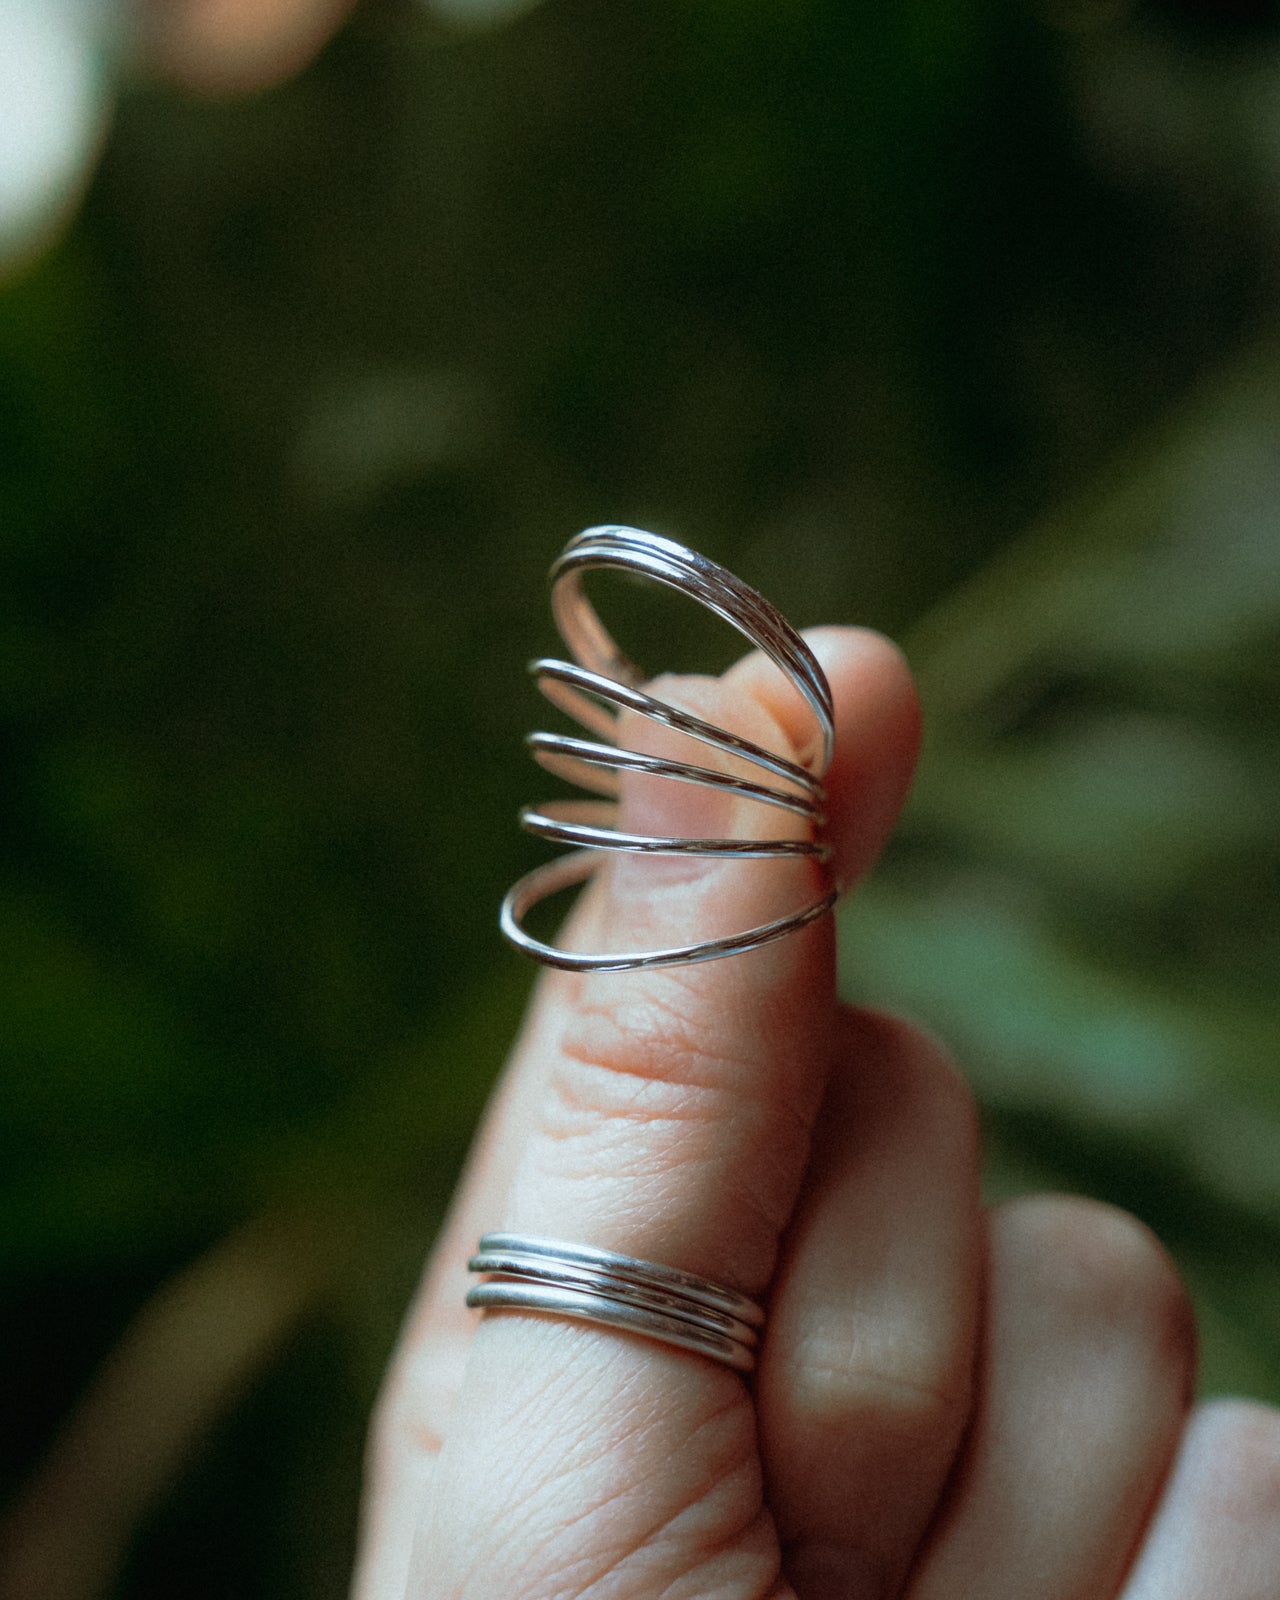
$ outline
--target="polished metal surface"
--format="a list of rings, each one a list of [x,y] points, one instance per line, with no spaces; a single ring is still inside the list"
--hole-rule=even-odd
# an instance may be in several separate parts
[[[515,1233],[493,1233],[483,1236],[468,1269],[486,1278],[468,1292],[466,1304],[477,1309],[530,1311],[587,1320],[699,1353],[744,1373],[753,1370],[759,1329],[765,1320],[762,1310],[749,1298],[697,1275],[605,1250]]]
[[[539,764],[607,799],[555,801],[523,809],[520,822],[530,832],[580,849],[526,875],[508,892],[501,909],[501,929],[512,943],[547,965],[578,971],[631,970],[697,962],[745,952],[804,927],[829,911],[837,896],[833,886],[805,906],[747,930],[664,949],[597,953],[568,951],[530,935],[523,918],[543,898],[588,879],[606,852],[752,858],[807,857],[824,864],[830,852],[821,840],[823,777],[833,753],[834,723],[830,688],[820,666],[803,640],[769,602],[727,570],[672,540],[630,527],[591,528],[571,539],[551,571],[552,613],[577,663],[542,659],[530,668],[545,696],[598,739],[535,732],[528,741]],[[813,736],[798,762],[739,737],[641,689],[646,676],[616,645],[583,590],[584,575],[600,568],[638,574],[688,595],[723,619],[771,659],[807,705],[814,722]],[[620,772],[634,772],[726,791],[749,801],[802,815],[810,827],[805,839],[695,838],[652,836],[620,831],[614,824]],[[761,777],[746,779],[689,762],[643,755],[617,746],[618,717],[622,711],[634,712],[752,766]]]

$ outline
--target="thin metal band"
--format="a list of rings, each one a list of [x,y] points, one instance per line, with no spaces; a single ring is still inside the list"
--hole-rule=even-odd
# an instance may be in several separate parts
[[[482,1309],[521,1309],[585,1319],[693,1350],[745,1372],[752,1370],[764,1311],[747,1297],[695,1274],[596,1248],[520,1234],[494,1233],[483,1236],[468,1268],[488,1279],[468,1292],[467,1305]]]
[[[834,747],[834,710],[829,685],[815,657],[794,629],[769,601],[722,566],[668,538],[619,524],[589,528],[571,539],[551,570],[553,615],[564,639],[582,666],[639,689],[646,675],[618,648],[583,592],[581,576],[596,567],[637,572],[688,595],[718,615],[773,660],[809,704],[817,724],[820,746],[801,760],[806,769],[824,771],[831,763]]]
[[[822,779],[834,747],[834,714],[829,684],[808,646],[768,601],[724,568],[669,539],[632,528],[609,526],[589,529],[571,539],[551,571],[553,614],[578,664],[542,659],[530,666],[542,690],[551,701],[609,744],[537,732],[529,738],[533,753],[544,767],[602,795],[617,797],[620,772],[632,771],[732,792],[741,798],[801,814],[811,826],[808,839],[679,838],[625,833],[614,827],[615,807],[596,801],[556,801],[522,810],[520,821],[527,831],[583,850],[525,875],[510,889],[501,906],[501,927],[512,943],[546,964],[574,971],[619,971],[703,961],[748,951],[802,928],[828,912],[837,897],[833,888],[798,910],[739,933],[661,950],[589,954],[567,951],[531,936],[522,926],[526,913],[543,898],[583,881],[596,868],[598,850],[708,857],[807,857],[823,864],[831,852],[816,835],[824,824]],[[719,616],[772,659],[812,712],[816,733],[799,764],[709,723],[640,689],[645,673],[624,655],[601,622],[581,586],[584,573],[600,567],[638,573],[687,594]],[[688,762],[652,757],[616,748],[619,712],[632,711],[752,765],[773,782],[752,781]]]
[[[511,943],[547,966],[575,972],[631,971],[697,963],[744,952],[769,943],[819,919],[835,906],[839,892],[833,888],[801,911],[784,916],[740,934],[656,950],[591,954],[565,951],[528,933],[521,923],[529,909],[546,897],[586,881],[599,863],[596,854],[585,850],[559,857],[522,877],[507,893],[500,908],[500,929]]]
[[[710,1357],[746,1374],[755,1367],[755,1354],[745,1346],[723,1336],[697,1328],[690,1323],[608,1297],[551,1284],[500,1281],[482,1284],[469,1291],[465,1304],[474,1309],[499,1309],[524,1310],[566,1316],[626,1331]]]
[[[766,1317],[761,1307],[744,1294],[699,1275],[680,1269],[598,1247],[512,1232],[494,1231],[482,1236],[478,1244],[478,1254],[503,1252],[591,1269],[617,1279],[645,1285],[679,1295],[696,1305],[723,1312],[753,1327],[762,1327]]]
[[[602,701],[639,714],[743,760],[798,786],[801,792],[820,800],[824,791],[818,775],[795,762],[631,686],[609,679],[584,667],[545,657],[531,662],[528,669],[545,697],[588,728],[615,742],[618,717],[594,702]]]
[[[625,770],[666,777],[721,789],[761,803],[792,811],[813,820],[815,815],[812,799],[784,794],[779,790],[707,768],[630,751],[569,736],[533,733],[525,740],[535,758],[545,769],[602,793],[617,794],[619,785],[615,775]],[[530,808],[525,814],[526,818],[535,815]]]
[[[509,1280],[540,1283],[553,1283],[565,1288],[574,1287],[590,1293],[623,1300],[637,1307],[650,1309],[751,1347],[756,1346],[758,1335],[752,1326],[720,1310],[697,1306],[681,1295],[581,1267],[564,1260],[552,1261],[510,1252],[482,1251],[469,1261],[469,1270]]]

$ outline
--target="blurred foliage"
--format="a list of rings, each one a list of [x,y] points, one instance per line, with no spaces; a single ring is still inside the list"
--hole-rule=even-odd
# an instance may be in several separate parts
[[[543,572],[568,532],[610,519],[668,530],[732,565],[798,621],[864,620],[905,637],[923,686],[930,740],[908,826],[844,921],[845,987],[926,1017],[960,1050],[987,1107],[993,1193],[1049,1180],[1128,1204],[1169,1239],[1198,1292],[1209,1382],[1280,1397],[1277,714],[1280,349],[1272,339],[1280,70],[1271,7],[925,0],[878,8],[831,0],[551,0],[498,32],[455,36],[408,5],[371,0],[301,80],[247,103],[193,102],[135,84],[77,228],[52,257],[0,294],[0,997],[6,1069],[0,1082],[0,1245],[15,1424],[0,1450],[4,1487],[17,1491],[90,1376],[148,1298],[188,1264],[201,1327],[239,1327],[243,1279],[220,1271],[222,1240],[266,1215],[318,1266],[311,1298],[255,1337],[213,1427],[154,1408],[171,1480],[145,1516],[117,1595],[338,1596],[350,1561],[363,1424],[405,1300],[530,981],[492,926],[502,888],[540,853],[511,823],[538,783],[518,745],[537,714],[520,663],[551,645]],[[697,647],[696,630],[636,613],[626,640],[657,666]]]

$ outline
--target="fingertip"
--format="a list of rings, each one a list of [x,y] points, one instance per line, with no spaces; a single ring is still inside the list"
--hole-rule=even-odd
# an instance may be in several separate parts
[[[842,1003],[837,1007],[835,1031],[837,1058],[829,1093],[856,1102],[855,1121],[874,1115],[912,1129],[914,1138],[926,1133],[955,1153],[954,1171],[967,1171],[967,1184],[976,1210],[979,1199],[980,1117],[975,1097],[948,1046],[931,1030],[914,1019],[873,1008]]]
[[[834,849],[837,882],[845,890],[866,871],[887,840],[908,792],[918,756],[922,730],[921,709],[911,669],[901,649],[884,635],[864,627],[830,625],[805,630],[804,637],[830,682],[835,712],[835,755],[826,777],[828,834]],[[725,683],[745,689],[770,714],[794,749],[802,749],[812,736],[812,714],[771,662],[757,651],[726,673]]]
[[[830,625],[805,630],[804,637],[831,683],[839,720],[840,701],[852,694],[873,697],[896,726],[895,730],[912,759],[917,754],[921,730],[921,709],[913,674],[903,649],[887,635],[865,627]]]
[[[1187,1423],[1170,1476],[1123,1592],[1124,1600],[1160,1600],[1167,1595],[1212,1594],[1216,1600],[1242,1600],[1275,1594],[1275,1574],[1280,1568],[1280,1410],[1257,1402],[1218,1398],[1198,1405]]]
[[[922,735],[921,709],[911,670],[901,649],[884,635],[865,628],[827,627],[808,631],[805,636],[831,683],[836,717],[836,752],[826,779],[828,834],[834,849],[837,881],[845,891],[864,874],[885,845],[904,804],[916,766]]]

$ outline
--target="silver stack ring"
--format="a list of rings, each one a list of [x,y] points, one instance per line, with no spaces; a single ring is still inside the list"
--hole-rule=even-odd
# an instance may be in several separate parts
[[[484,1235],[467,1266],[486,1279],[469,1290],[466,1305],[482,1309],[516,1309],[573,1317],[633,1333],[702,1354],[744,1373],[752,1371],[764,1311],[747,1297],[694,1274],[606,1250],[514,1233],[495,1232]]]

